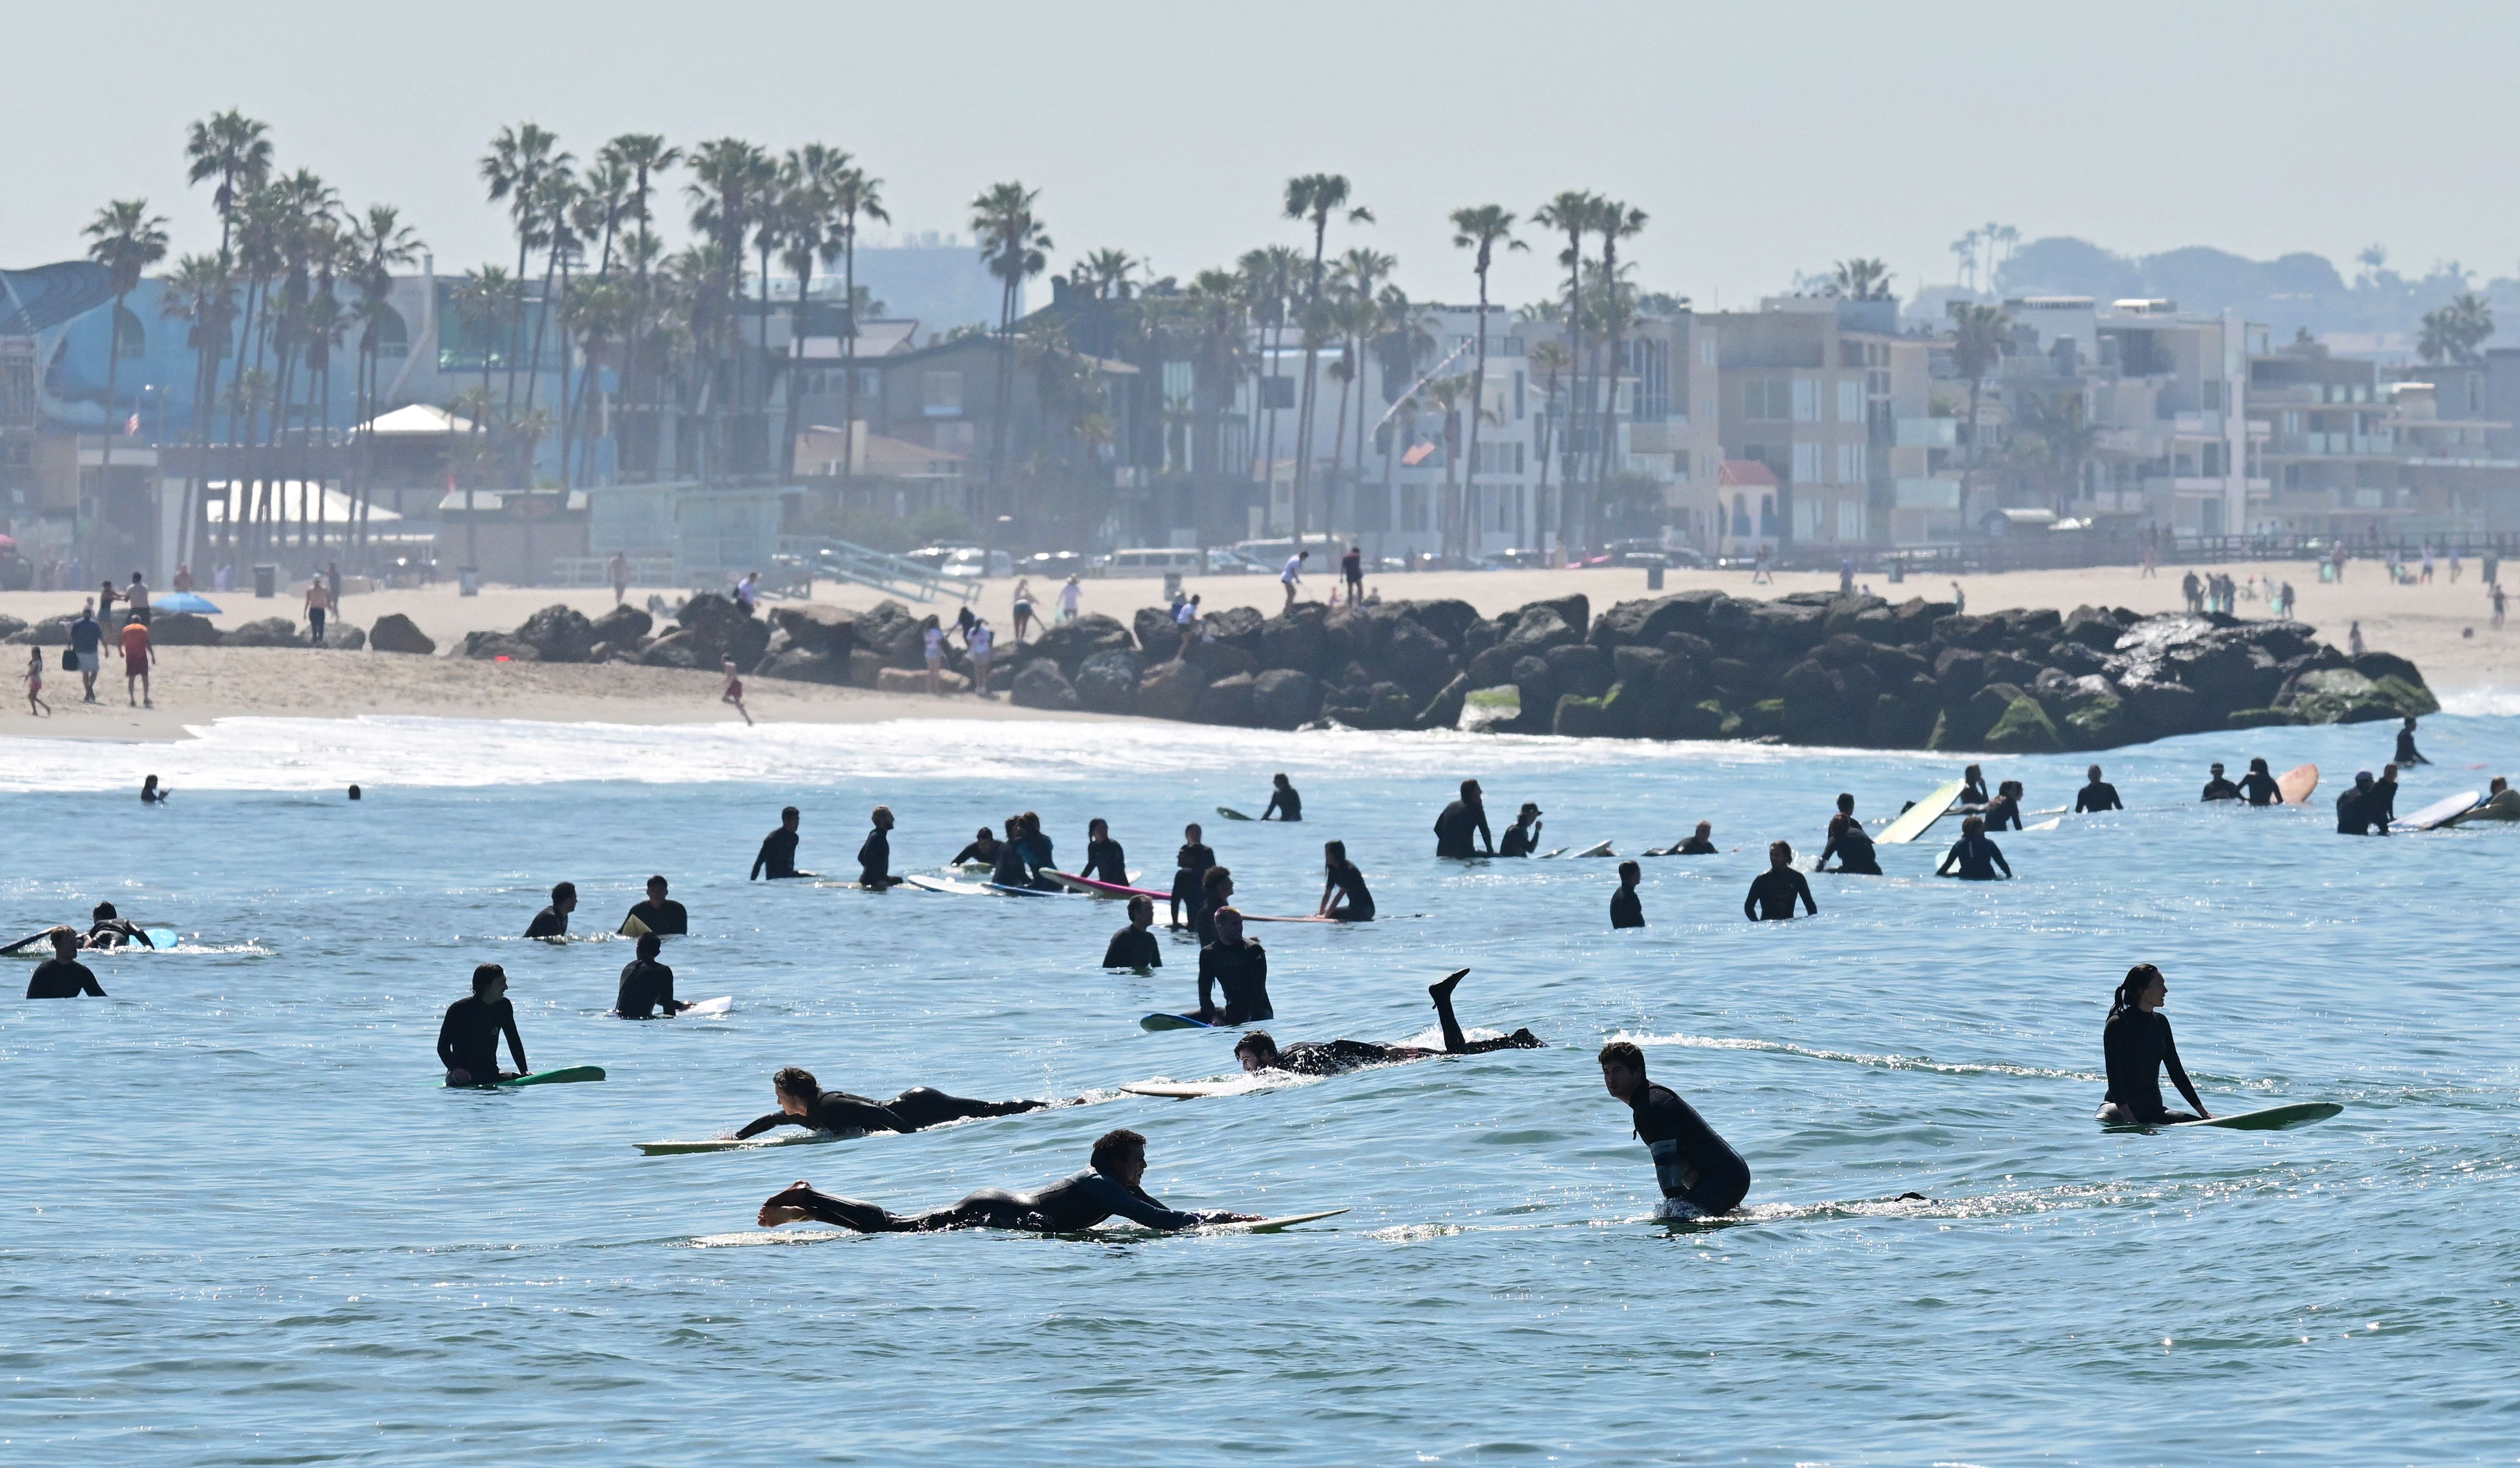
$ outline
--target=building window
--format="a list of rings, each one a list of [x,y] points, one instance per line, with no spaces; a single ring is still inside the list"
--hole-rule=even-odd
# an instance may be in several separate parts
[[[1525,394],[1526,378],[1524,372],[1517,370],[1512,375],[1512,391],[1513,413],[1516,422],[1524,421],[1526,417]]]
[[[381,360],[399,360],[407,357],[409,350],[409,331],[403,317],[389,305],[380,302],[376,306],[377,313],[373,325],[376,353]]]
[[[1867,506],[1861,502],[1845,501],[1838,505],[1838,540],[1858,542],[1867,539]]]
[[[1797,500],[1795,506],[1796,539],[1814,542],[1825,538],[1827,504],[1815,498],[1805,497]]]
[[[1790,379],[1774,378],[1751,378],[1744,380],[1744,416],[1748,419],[1762,421],[1785,421],[1792,417],[1792,386]]]
[[[1800,484],[1821,482],[1822,477],[1822,445],[1806,442],[1796,442],[1791,447],[1790,481]]]
[[[1711,368],[1717,366],[1716,342],[1711,335],[1699,342],[1699,358],[1701,365]]]
[[[1752,526],[1744,496],[1736,492],[1732,499],[1732,534],[1738,537],[1747,537],[1752,534]]]
[[[125,307],[117,307],[115,313],[115,354],[122,359],[129,360],[145,357],[147,348],[147,333],[138,316]]]
[[[1808,423],[1820,421],[1820,381],[1810,378],[1797,378],[1792,380],[1792,417],[1794,421]]]
[[[1841,444],[1836,447],[1837,471],[1836,482],[1843,484],[1863,484],[1868,481],[1868,449],[1865,444]]]
[[[1178,410],[1189,404],[1192,394],[1193,365],[1187,361],[1165,361],[1162,365],[1162,390],[1165,409]]]
[[[928,371],[922,375],[922,415],[928,417],[960,417],[963,412],[964,374],[953,371]]]
[[[1837,422],[1855,423],[1865,422],[1864,383],[1860,378],[1849,377],[1839,379],[1836,385],[1837,401]]]

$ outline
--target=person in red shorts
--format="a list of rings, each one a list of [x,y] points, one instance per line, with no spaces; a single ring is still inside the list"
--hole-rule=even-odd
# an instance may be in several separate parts
[[[153,657],[150,634],[146,624],[137,620],[126,621],[120,632],[120,644],[125,660],[127,695],[131,695],[133,705],[154,708],[154,699],[150,697],[150,673]]]

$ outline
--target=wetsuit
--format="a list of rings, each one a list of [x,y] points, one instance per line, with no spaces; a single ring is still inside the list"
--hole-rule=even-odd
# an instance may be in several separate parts
[[[1878,865],[1873,843],[1860,822],[1850,816],[1832,817],[1826,843],[1819,863],[1823,869],[1832,855],[1840,860],[1839,872],[1860,874],[1883,874]]]
[[[1328,875],[1337,900],[1326,914],[1340,921],[1365,921],[1373,919],[1376,912],[1374,902],[1358,867],[1351,862],[1344,862],[1328,870]]]
[[[772,879],[791,878],[799,875],[793,863],[801,833],[782,826],[764,837],[746,879],[757,879],[765,874]]]
[[[2371,787],[2371,799],[2368,806],[2374,821],[2384,827],[2395,821],[2394,801],[2398,790],[2397,780],[2384,778],[2374,781]]]
[[[673,989],[673,969],[657,960],[637,957],[620,971],[615,1012],[622,1018],[646,1019],[658,1010],[669,1016],[683,1006],[675,1001]]]
[[[1394,1045],[1341,1039],[1328,1042],[1300,1043],[1278,1049],[1276,1062],[1269,1069],[1318,1076],[1333,1075],[1370,1065],[1427,1058],[1437,1052],[1418,1047]]]
[[[1109,941],[1102,962],[1105,968],[1153,968],[1162,966],[1160,947],[1152,931],[1127,926],[1116,933]]]
[[[32,972],[24,998],[29,1000],[70,998],[84,996],[107,997],[91,969],[75,960],[55,956],[37,965]]]
[[[2340,793],[2336,803],[2337,827],[2338,833],[2361,836],[2374,834],[2386,836],[2389,831],[2386,823],[2377,819],[2373,809],[2370,787],[2358,784]]]
[[[1035,831],[1027,833],[1015,843],[1021,851],[1021,860],[1033,873],[1031,885],[1047,890],[1056,890],[1057,884],[1039,873],[1046,869],[1057,869],[1052,839],[1044,832]]]
[[[2075,813],[2093,813],[2124,809],[2113,784],[2103,781],[2094,780],[2078,791]]]
[[[476,996],[469,996],[451,1003],[445,1013],[437,1043],[437,1053],[447,1071],[463,1070],[474,1078],[473,1084],[491,1084],[498,1077],[497,1046],[503,1034],[521,1073],[526,1063],[511,1001],[503,997],[493,1004]]]
[[[1640,894],[1636,888],[1623,885],[1613,893],[1609,903],[1610,924],[1615,929],[1645,927]]]
[[[1033,876],[1026,864],[1024,848],[1022,842],[1010,840],[1000,844],[990,879],[994,884],[1011,887],[1029,887],[1033,885]]]
[[[2017,800],[2007,795],[2000,795],[1983,809],[1982,816],[1988,831],[1996,831],[2008,828],[2017,830],[2022,827]]]
[[[540,939],[563,937],[567,934],[568,915],[554,905],[541,910],[530,921],[524,936],[530,939]]]
[[[1990,799],[1981,778],[1966,779],[1957,803],[1965,807],[1983,807]]]
[[[128,919],[110,918],[97,921],[83,935],[82,946],[92,950],[109,950],[132,944],[145,948],[155,947],[142,929]]]
[[[1446,807],[1432,829],[1438,838],[1436,855],[1440,858],[1469,858],[1480,854],[1470,841],[1475,830],[1492,850],[1494,842],[1481,802],[1457,799]]]
[[[1274,789],[1269,805],[1260,819],[1269,821],[1273,814],[1281,821],[1292,823],[1301,821],[1301,797],[1291,784]]]
[[[1204,903],[1203,879],[1205,872],[1216,865],[1213,850],[1203,843],[1185,843],[1177,851],[1177,867],[1171,891],[1173,903],[1190,909],[1193,925]]]
[[[1086,863],[1082,875],[1113,885],[1126,886],[1129,882],[1123,846],[1115,840],[1106,837],[1098,841],[1089,841],[1086,850]]]
[[[1186,1212],[1171,1210],[1143,1190],[1101,1173],[1088,1170],[1030,1194],[994,1189],[973,1192],[955,1205],[916,1215],[896,1215],[874,1204],[812,1192],[795,1204],[820,1222],[864,1232],[917,1232],[984,1227],[1040,1232],[1070,1232],[1088,1229],[1115,1215],[1163,1232],[1229,1221],[1235,1216],[1225,1212]]]
[[[1814,916],[1819,912],[1805,875],[1788,867],[1781,868],[1772,867],[1755,878],[1745,898],[1744,915],[1759,920],[1785,920],[1794,917],[1797,899]]]
[[[2283,797],[2275,779],[2268,774],[2252,771],[2240,782],[2239,791],[2250,805],[2261,807],[2283,803]]]
[[[860,881],[862,886],[891,886],[895,880],[889,873],[890,860],[888,834],[885,828],[876,826],[862,845],[857,857],[861,868]]]
[[[2236,801],[2242,798],[2242,787],[2219,776],[2212,778],[2204,785],[2200,798],[2201,802]],[[2264,778],[2253,775],[2248,778],[2253,781]],[[2264,800],[2253,800],[2254,804],[2266,804]],[[2270,778],[2267,782],[2271,788],[2273,783]]]
[[[994,866],[1002,843],[993,839],[984,844],[977,840],[968,844],[947,865],[958,867],[974,862]]]
[[[2161,1013],[2129,1008],[2108,1019],[2104,1029],[2104,1053],[2108,1087],[2106,1100],[2117,1105],[2138,1125],[2160,1125],[2175,1119],[2168,1112],[2160,1091],[2159,1075],[2165,1064],[2180,1091],[2203,1112],[2177,1053],[2171,1024]]]
[[[1710,839],[1692,835],[1672,850],[1672,855],[1709,855],[1718,854],[1718,849]]]
[[[688,936],[688,915],[684,904],[667,898],[663,902],[644,901],[631,908],[625,916],[625,924],[634,917],[651,932],[662,936]]]
[[[1508,858],[1519,858],[1532,856],[1536,845],[1534,829],[1530,824],[1516,823],[1508,826],[1499,843],[1497,856]]]
[[[1267,991],[1267,958],[1262,944],[1246,939],[1237,946],[1212,941],[1201,949],[1198,966],[1198,1011],[1203,1015],[1213,1011],[1212,992],[1217,988],[1223,989],[1222,1023],[1232,1027],[1274,1018]]]
[[[1646,1144],[1653,1158],[1658,1184],[1664,1196],[1706,1215],[1724,1215],[1739,1205],[1752,1180],[1747,1164],[1685,1100],[1665,1087],[1648,1082],[1632,1105],[1635,1134]]]
[[[1956,861],[1958,865],[1958,876],[1964,880],[1997,880],[1997,867],[2001,866],[2004,878],[2012,875],[2007,862],[1994,842],[1983,834],[1965,835],[1957,840],[1937,869],[1937,875],[1947,873]]]
[[[2396,752],[2392,762],[2404,767],[2411,765],[2430,763],[2416,750],[2412,731],[2402,728],[2398,733],[2396,740]]]
[[[992,1102],[960,1097],[924,1087],[910,1089],[885,1103],[847,1092],[822,1091],[801,1118],[780,1110],[753,1120],[735,1134],[740,1140],[782,1126],[797,1126],[834,1134],[876,1132],[911,1133],[952,1121],[1017,1114],[1046,1107],[1051,1103],[1039,1100]]]

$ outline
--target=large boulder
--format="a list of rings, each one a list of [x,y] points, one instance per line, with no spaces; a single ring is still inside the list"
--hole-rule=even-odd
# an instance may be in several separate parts
[[[1256,681],[1251,674],[1237,674],[1210,684],[1198,693],[1193,717],[1198,723],[1249,728],[1255,720],[1254,690]]]
[[[468,634],[459,648],[460,655],[470,659],[490,661],[532,662],[541,660],[539,649],[528,644],[518,641],[510,634],[493,631],[478,631]],[[238,636],[248,629],[241,629],[230,638],[231,645],[236,645]]]
[[[345,621],[328,621],[322,646],[339,650],[362,650],[367,646],[368,635],[364,629]]]
[[[1260,664],[1265,669],[1314,672],[1322,666],[1328,650],[1327,612],[1319,603],[1303,602],[1282,615],[1266,619],[1263,625]]]
[[[1234,647],[1257,661],[1262,649],[1262,631],[1265,621],[1263,614],[1254,608],[1243,606],[1205,611],[1201,617],[1201,633],[1210,641]]]
[[[928,677],[924,669],[908,669],[887,667],[880,670],[875,686],[879,691],[904,694],[925,694],[929,691]],[[963,674],[949,670],[941,670],[937,676],[936,689],[941,695],[968,692],[971,687],[970,680]]]
[[[1562,736],[1585,737],[1602,736],[1610,733],[1602,698],[1580,696],[1570,693],[1561,695],[1552,712],[1552,732]]]
[[[2399,703],[2381,684],[2351,668],[2317,670],[2297,676],[2285,690],[2281,706],[2304,724],[2328,724],[2394,720],[2403,716]]]
[[[700,635],[687,628],[673,631],[656,638],[640,652],[638,661],[647,666],[682,669],[715,669],[717,664]],[[471,641],[469,637],[464,655],[474,655],[471,650]]]
[[[1449,681],[1457,670],[1450,643],[1414,619],[1404,618],[1394,622],[1380,661],[1380,669],[1419,698],[1429,697]]]
[[[592,620],[591,629],[596,642],[609,644],[617,647],[642,642],[653,632],[654,618],[645,609],[624,602],[608,609]]]
[[[788,647],[825,654],[844,668],[857,646],[857,613],[849,608],[815,602],[785,604],[769,612],[769,621],[774,630],[773,644],[785,637]],[[650,627],[614,621],[619,613],[633,608],[617,607],[594,623],[597,641],[618,645],[645,636]]]
[[[306,636],[292,620],[280,617],[268,617],[248,622],[230,631],[224,639],[225,645],[257,647],[297,646],[306,645]],[[476,634],[472,637],[496,637],[504,640],[504,634]]]
[[[2052,752],[2064,748],[2064,741],[2037,698],[2026,695],[2013,700],[1983,737],[1982,745],[1989,753],[2023,754]]]
[[[1545,658],[1561,693],[1596,698],[1605,694],[1614,679],[1614,665],[1610,654],[1600,646],[1580,643],[1566,643],[1548,648]]]
[[[1583,640],[1582,632],[1564,619],[1552,604],[1536,603],[1509,615],[1511,626],[1496,644],[1497,650],[1516,656],[1542,654],[1552,647],[1578,643]],[[1501,625],[1508,619],[1500,618]]]
[[[427,655],[434,654],[436,647],[434,641],[422,632],[409,616],[399,612],[393,612],[378,617],[369,631],[369,645],[379,651]]]
[[[1137,698],[1138,712],[1148,716],[1180,720],[1191,720],[1195,714],[1199,697],[1209,683],[1206,675],[1194,664],[1176,659],[1158,663],[1145,669],[1139,682]]]
[[[923,634],[924,619],[910,612],[902,603],[887,599],[858,613],[852,628],[856,648],[874,651],[881,665],[896,668],[924,669]],[[873,680],[860,680],[872,687]]]
[[[1078,694],[1054,658],[1032,657],[1013,674],[1011,693],[1012,703],[1022,707],[1053,710],[1074,710],[1079,704]]]
[[[4,613],[0,613],[0,642],[14,642],[19,634],[24,631],[27,625],[23,620]]]
[[[1455,599],[1397,602],[1394,610],[1401,620],[1412,622],[1440,638],[1449,647],[1462,645],[1471,627],[1480,620],[1478,612],[1469,602]]]
[[[1309,673],[1290,668],[1272,668],[1257,675],[1251,683],[1251,717],[1260,727],[1291,731],[1315,720],[1321,711],[1322,699],[1319,682]]]
[[[513,634],[514,640],[534,646],[541,661],[562,663],[586,662],[597,640],[591,619],[564,603],[555,603],[530,615]]]
[[[1180,638],[1178,626],[1170,609],[1162,607],[1142,607],[1134,613],[1131,625],[1138,646],[1150,659],[1170,658],[1178,649]]]
[[[760,676],[792,681],[843,686],[851,683],[848,659],[814,647],[790,646],[768,655],[757,671]]]
[[[172,613],[158,612],[154,615],[150,623],[151,640],[154,646],[217,645],[222,640],[222,634],[206,617],[194,613]]]
[[[1467,673],[1457,676],[1417,713],[1412,722],[1412,727],[1420,730],[1459,728],[1472,684]]]
[[[1072,682],[1080,706],[1098,712],[1123,714],[1138,710],[1141,663],[1137,653],[1125,648],[1111,648],[1092,654],[1084,660]]]
[[[1114,618],[1101,613],[1087,613],[1072,621],[1051,627],[1031,645],[1030,654],[1055,661],[1063,677],[1072,679],[1087,659],[1099,653],[1130,649],[1136,645],[1128,629]]]
[[[741,603],[724,595],[706,592],[695,594],[676,614],[677,623],[689,638],[690,654],[695,666],[714,669],[722,659],[731,658],[742,667],[756,667],[767,650],[770,629],[768,623],[752,615]]]
[[[1553,715],[1560,693],[1554,674],[1546,658],[1534,655],[1519,658],[1511,670],[1511,680],[1517,690],[1521,712],[1516,727],[1524,732],[1547,733],[1552,728]]]
[[[1387,731],[1409,729],[1414,722],[1418,705],[1407,690],[1397,684],[1386,681],[1372,684],[1361,703],[1341,705],[1336,712],[1340,721],[1360,730]]]

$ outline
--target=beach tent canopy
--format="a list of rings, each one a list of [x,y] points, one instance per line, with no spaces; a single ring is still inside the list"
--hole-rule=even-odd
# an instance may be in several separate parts
[[[443,409],[426,404],[410,404],[374,418],[367,426],[368,432],[381,437],[409,436],[437,436],[472,433],[475,427],[472,422],[456,416]]]

